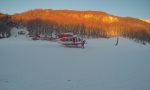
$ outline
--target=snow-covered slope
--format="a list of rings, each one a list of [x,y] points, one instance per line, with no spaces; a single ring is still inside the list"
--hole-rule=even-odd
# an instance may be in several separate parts
[[[119,38],[119,45],[115,47],[116,38],[108,39],[98,39],[88,40],[88,44],[87,44],[85,49],[73,48],[66,48],[55,42],[43,41],[33,41],[29,39],[24,39],[11,38],[7,39],[1,39],[0,42],[0,90],[150,90],[150,77],[149,79],[150,73],[150,45],[143,45],[131,42],[131,41],[123,38]]]

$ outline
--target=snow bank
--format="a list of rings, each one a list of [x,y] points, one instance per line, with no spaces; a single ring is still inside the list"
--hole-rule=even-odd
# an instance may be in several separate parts
[[[11,29],[10,33],[11,33],[11,39],[12,37],[18,37],[19,36],[19,32],[24,32],[24,35],[23,36],[27,36],[28,34],[29,33],[26,28],[15,28],[15,27]],[[22,35],[21,36],[22,36]]]

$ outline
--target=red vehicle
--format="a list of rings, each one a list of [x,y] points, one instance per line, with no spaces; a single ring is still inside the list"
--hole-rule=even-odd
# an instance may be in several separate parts
[[[37,34],[31,39],[35,40],[39,40],[40,38],[40,34],[39,33],[35,33]]]
[[[59,44],[60,43],[66,47],[71,47],[84,48],[85,40],[82,39],[76,35],[71,34],[67,33],[65,33],[58,35]]]

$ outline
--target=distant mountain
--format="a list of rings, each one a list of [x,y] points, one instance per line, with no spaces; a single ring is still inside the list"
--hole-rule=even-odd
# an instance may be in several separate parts
[[[146,22],[150,23],[150,20],[148,20],[140,19]]]
[[[0,17],[1,17],[5,14],[0,13]]]
[[[98,11],[86,11],[66,10],[61,10],[41,9],[35,9],[37,10],[32,10],[21,13],[10,15],[0,14],[0,22],[4,23],[10,27],[25,27],[29,30],[30,34],[41,33],[52,34],[50,33],[54,31],[57,32],[72,32],[77,33],[82,35],[86,35],[94,37],[105,37],[122,36],[132,38],[145,38],[149,40],[150,40],[150,23],[144,21],[136,18],[129,17],[125,17],[115,16],[104,12]]]

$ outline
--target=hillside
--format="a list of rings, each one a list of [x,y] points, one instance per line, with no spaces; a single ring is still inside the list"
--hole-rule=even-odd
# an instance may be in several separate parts
[[[144,21],[150,23],[150,20],[146,20],[142,19]]]
[[[19,28],[23,27],[27,27],[28,31],[29,29],[30,34],[34,35],[35,33],[39,33],[50,34],[54,31],[58,32],[72,32],[77,33],[81,35],[85,35],[89,37],[110,37],[119,36],[128,37],[134,39],[134,38],[143,40],[150,41],[150,23],[148,23],[142,20],[134,18],[128,17],[122,17],[111,15],[107,13],[98,11],[85,11],[65,10],[60,10],[42,9],[35,9],[37,10],[32,10],[21,13],[16,14],[12,15],[5,15],[7,16],[0,15],[4,17],[0,18],[0,20],[3,24],[4,23],[10,27],[19,27]]]

